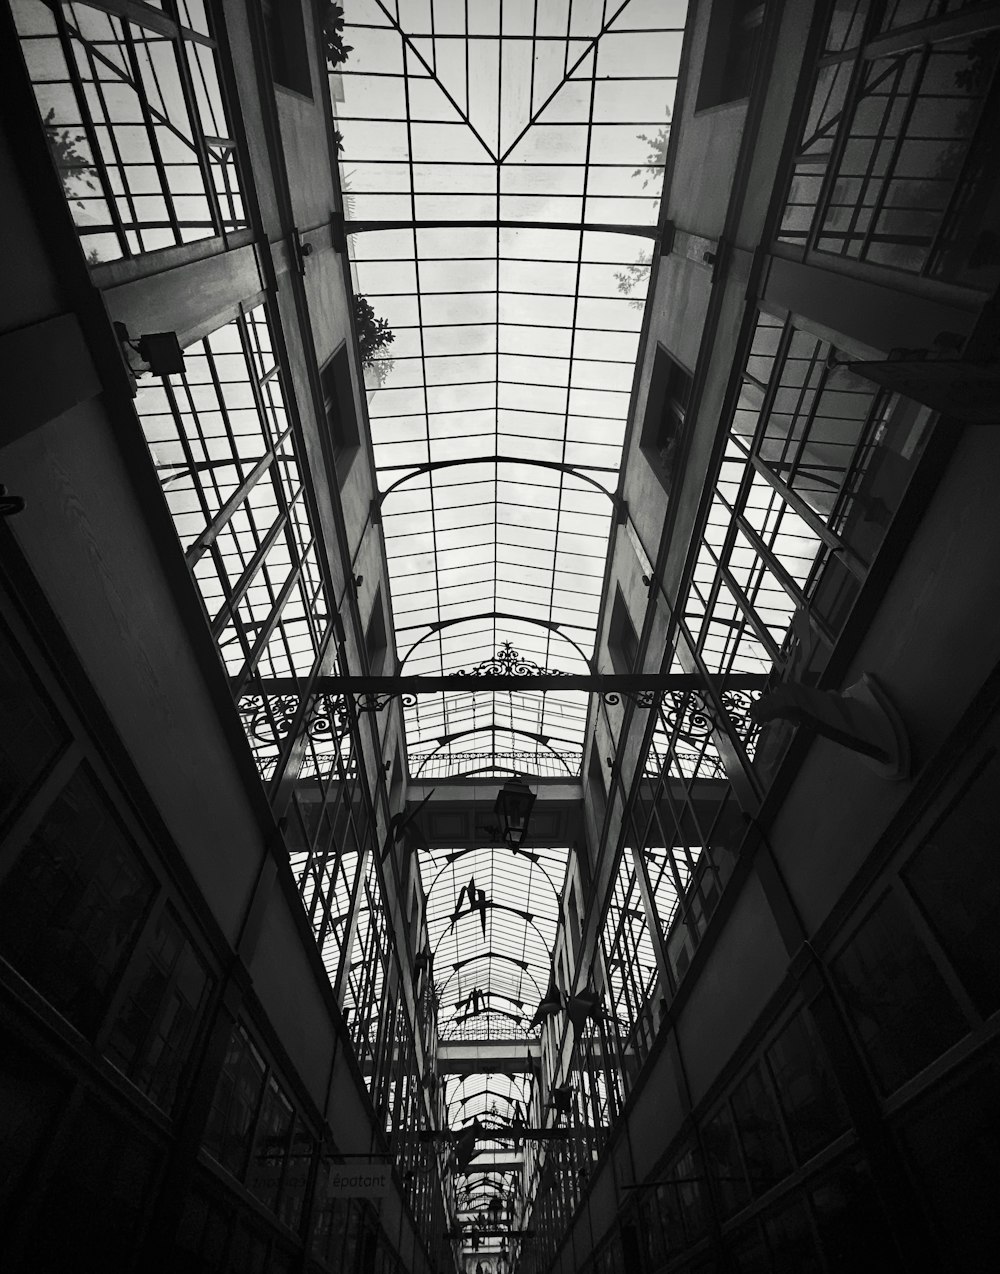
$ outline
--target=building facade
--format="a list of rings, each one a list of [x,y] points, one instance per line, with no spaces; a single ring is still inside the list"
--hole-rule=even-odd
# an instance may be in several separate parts
[[[958,0],[473,4],[227,0],[12,0],[2,7],[4,279],[0,341],[7,391],[0,441],[0,1249],[8,1269],[557,1272],[988,1269],[998,1239],[1000,870],[994,861],[1000,599],[998,390],[1000,9]],[[496,789],[518,773],[536,794],[524,843],[504,830]],[[362,296],[390,320],[394,341],[374,346]]]

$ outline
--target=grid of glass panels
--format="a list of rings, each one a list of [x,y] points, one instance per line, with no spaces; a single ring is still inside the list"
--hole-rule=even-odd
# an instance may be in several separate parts
[[[846,356],[790,319],[760,313],[748,358],[740,398],[728,436],[685,608],[686,627],[709,674],[771,673],[775,669],[808,683],[825,663],[898,508],[929,436],[932,412],[857,375],[846,366]],[[773,758],[772,743],[784,728],[777,724],[765,730],[752,748],[755,764],[765,769]]]
[[[617,1036],[621,1066],[631,1082],[652,1041],[655,1027],[652,1016],[653,991],[657,978],[657,966],[643,901],[637,881],[632,852],[627,846],[621,855],[602,934],[602,943],[607,982],[605,1001],[610,1031]]]
[[[126,17],[118,6],[76,3],[48,4],[40,0],[10,0],[51,153],[88,260],[95,264],[233,231],[246,225],[235,151],[221,91],[216,50],[204,0],[165,0],[155,14],[131,4]]]
[[[522,1038],[547,986],[559,912],[558,892],[564,880],[569,850],[565,848],[534,848],[520,852],[483,847],[465,850],[433,849],[421,857],[421,876],[428,894],[426,917],[429,944],[434,956],[434,981],[439,1000],[438,1031],[439,1039]],[[470,884],[475,896],[470,906]]]
[[[1000,257],[993,228],[981,229],[990,202],[996,200],[995,139],[998,118],[993,90],[1000,61],[1000,30],[982,30],[959,39],[947,27],[947,18],[966,4],[905,0],[883,6],[857,1],[832,7],[825,52],[819,63],[814,90],[798,151],[779,237],[786,242],[977,287],[994,287],[1000,277]]]
[[[183,374],[138,384],[137,411],[175,527],[241,710],[262,778],[272,778],[299,700],[274,695],[267,684],[274,678],[308,678],[327,646],[330,609],[306,496],[305,482],[286,409],[266,312],[260,307],[239,316],[186,351]],[[318,712],[313,714],[310,753],[344,751],[343,731],[317,729]]]
[[[532,1081],[525,1075],[483,1071],[464,1076],[447,1078],[446,1101],[450,1127],[456,1128],[477,1118],[486,1126],[512,1123],[518,1118],[526,1121]],[[512,1143],[496,1143],[509,1151]]]
[[[345,5],[351,57],[332,76],[354,288],[389,322],[396,339],[369,378],[369,413],[380,486],[384,490],[383,525],[390,567],[397,648],[410,674],[451,672],[491,658],[504,639],[540,666],[583,672],[592,653],[611,517],[649,270],[686,7],[675,0],[476,0],[354,0]],[[578,771],[587,704],[583,694],[501,695],[448,694],[422,697],[406,718],[409,751],[454,775],[483,769],[482,752],[550,756]]]

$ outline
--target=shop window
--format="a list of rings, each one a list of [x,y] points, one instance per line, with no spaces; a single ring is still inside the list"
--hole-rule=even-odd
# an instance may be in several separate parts
[[[171,910],[163,909],[149,943],[133,963],[131,983],[127,998],[106,1044],[107,1056],[154,1102],[168,1112],[173,1104],[181,1074],[193,1043],[209,988],[209,977]]]
[[[640,447],[668,493],[675,488],[681,453],[686,437],[686,423],[693,383],[692,375],[670,356],[662,346],[658,346],[655,359]]]
[[[66,1017],[85,1034],[92,1034],[100,1021],[109,993],[118,979],[154,894],[154,881],[118,825],[97,785],[81,768],[70,781],[34,830],[6,877],[0,883],[0,953]]]
[[[829,1266],[833,1270],[858,1270],[867,1268],[893,1274],[900,1269],[895,1247],[865,1163],[858,1162],[840,1165],[820,1178],[810,1191],[809,1196],[821,1244]]]
[[[609,629],[608,644],[612,665],[616,674],[628,674],[634,671],[639,648],[638,638],[623,595],[619,587],[616,592]]]
[[[45,1145],[66,1093],[68,1085],[48,1073],[36,1054],[25,1052],[4,1037],[0,1043],[0,1170],[0,1233],[4,1230],[9,1206],[12,1213],[16,1206],[18,1187],[38,1151]]]
[[[320,370],[320,378],[324,402],[324,413],[333,450],[337,481],[342,485],[346,478],[360,447],[359,431],[351,381],[349,360],[346,345],[342,346]]]
[[[670,1175],[678,1181],[675,1188],[688,1244],[693,1244],[705,1235],[708,1229],[709,1202],[705,1182],[705,1174],[697,1151],[693,1146],[685,1150],[678,1158]]]
[[[713,1117],[705,1122],[702,1128],[702,1138],[709,1170],[715,1182],[716,1194],[722,1216],[727,1217],[749,1202],[749,1194],[740,1157],[740,1151],[732,1118],[728,1106],[724,1105]]]
[[[886,893],[832,965],[833,973],[860,1042],[882,1091],[891,1092],[937,1057],[968,1030],[968,1025],[925,946],[919,939],[897,896]]]
[[[228,1241],[231,1224],[231,1215],[211,1200],[192,1192],[185,1200],[175,1236],[176,1247],[186,1255],[199,1258],[197,1263],[189,1261],[185,1268],[208,1272],[220,1270]]]
[[[312,91],[302,0],[261,0],[262,9],[273,77],[277,84],[309,97]]]
[[[734,1262],[734,1267],[741,1274],[771,1274],[772,1266],[767,1246],[758,1224],[755,1222],[727,1239],[727,1249]]]
[[[791,1163],[776,1110],[759,1066],[755,1066],[731,1094],[730,1103],[736,1121],[751,1189],[754,1194],[760,1194],[781,1179],[790,1171]]]
[[[93,1101],[85,1104],[70,1124],[64,1148],[40,1204],[39,1221],[33,1232],[29,1268],[33,1271],[75,1270],[88,1266],[107,1271],[132,1269],[136,1246],[144,1227],[153,1198],[160,1152],[141,1138],[134,1127],[115,1118]]]
[[[264,1084],[265,1070],[263,1059],[254,1047],[243,1028],[237,1025],[234,1029],[217,1085],[205,1132],[204,1145],[208,1152],[235,1176],[241,1178],[246,1167],[252,1140],[253,1130]]]
[[[268,1238],[247,1220],[240,1217],[230,1246],[229,1257],[229,1268],[233,1274],[269,1274],[268,1247]]]
[[[247,1178],[248,1189],[269,1211],[275,1212],[281,1191],[282,1179],[288,1159],[293,1122],[293,1109],[273,1077],[268,1082],[263,1101]]]
[[[307,1189],[315,1142],[300,1118],[296,1118],[293,1130],[290,1150],[282,1187],[278,1210],[279,1219],[290,1229],[298,1230]]]
[[[944,1088],[939,1086],[902,1121],[901,1136],[923,1201],[949,1260],[949,1268],[963,1272],[994,1269],[1000,1244],[1000,1209],[996,1206],[1000,1185],[1000,1059],[995,1043],[991,1053],[967,1067]]]
[[[0,820],[15,806],[54,757],[65,736],[64,729],[38,689],[18,656],[5,630],[0,626]]]
[[[767,1058],[793,1147],[800,1163],[828,1143],[847,1126],[846,1116],[821,1046],[804,1013],[800,1011],[784,1029],[767,1052]]]
[[[771,1268],[778,1274],[820,1274],[822,1268],[808,1213],[804,1201],[797,1199],[764,1218],[764,1229],[773,1264]]]
[[[749,96],[758,55],[763,24],[765,5],[757,0],[715,0],[710,16],[705,55],[698,93],[697,109],[701,110],[745,99]]]
[[[1000,766],[994,756],[979,773],[906,866],[903,876],[980,1011],[985,1017],[1000,1008],[1000,874],[996,869],[995,795],[1000,781]]]

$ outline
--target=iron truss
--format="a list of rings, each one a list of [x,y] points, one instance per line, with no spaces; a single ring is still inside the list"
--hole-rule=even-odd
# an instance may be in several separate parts
[[[600,694],[606,704],[615,705],[628,698],[639,710],[657,707],[666,728],[686,738],[701,739],[720,727],[723,712],[740,731],[750,730],[750,708],[765,686],[765,676],[727,677],[729,685],[712,695],[700,675],[683,673],[647,674],[573,674],[543,667],[521,656],[509,641],[504,641],[493,657],[470,668],[441,676],[385,677],[320,676],[314,679],[307,692],[313,702],[300,727],[313,742],[343,737],[349,731],[352,714],[380,712],[397,699],[406,707],[415,704],[419,695],[451,690],[518,691],[573,690]],[[263,744],[286,738],[301,718],[300,684],[293,678],[258,679],[259,693],[241,696],[238,705],[247,735]]]

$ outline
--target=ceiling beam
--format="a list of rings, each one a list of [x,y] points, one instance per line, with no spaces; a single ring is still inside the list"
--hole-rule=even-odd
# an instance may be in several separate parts
[[[468,674],[460,672],[442,675],[382,676],[343,676],[321,675],[312,679],[310,693],[331,695],[360,694],[392,697],[447,692],[516,692],[581,691],[608,694],[620,693],[705,691],[707,681],[699,674],[680,673],[596,674],[564,674],[546,671],[540,674]],[[272,678],[262,677],[254,680],[253,692],[266,695],[298,694],[305,683],[295,678],[285,677]],[[766,676],[749,674],[718,679],[718,690],[760,690],[765,686]]]
[[[468,1075],[481,1073],[530,1074],[529,1053],[531,1041],[511,1039],[491,1041],[451,1041],[439,1042],[437,1049],[438,1075]],[[539,1044],[535,1043],[535,1056],[538,1056]]]

